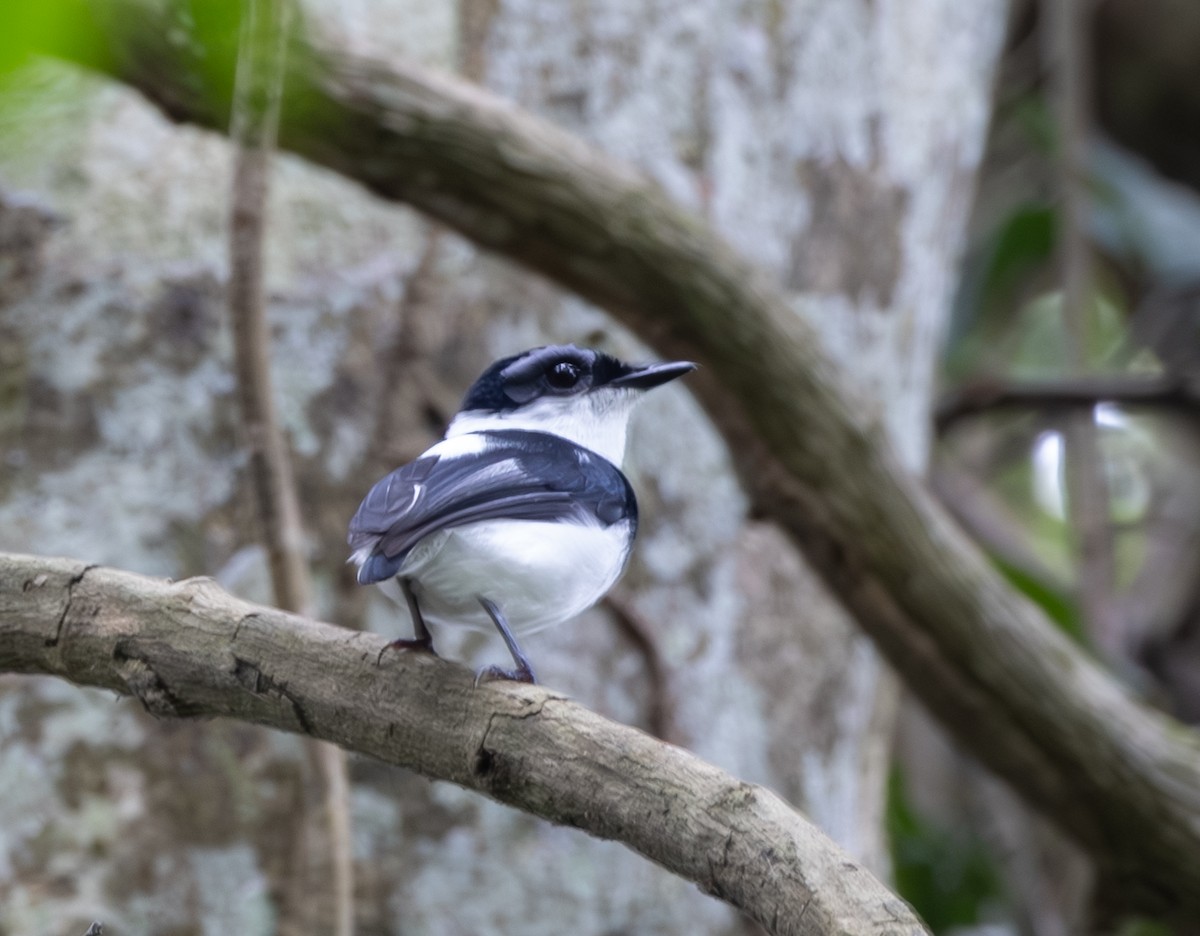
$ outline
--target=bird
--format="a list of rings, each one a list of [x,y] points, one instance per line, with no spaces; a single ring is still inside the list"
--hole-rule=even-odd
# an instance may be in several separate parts
[[[645,392],[682,376],[697,367],[689,360],[630,365],[605,352],[571,344],[541,346],[495,361],[470,387],[442,439],[413,461],[392,471],[373,485],[350,522],[348,540],[360,585],[377,584],[409,609],[415,637],[393,641],[388,647],[435,652],[429,624],[498,630],[516,666],[510,670],[492,664],[477,673],[476,682],[500,679],[536,683],[535,671],[515,638],[571,619],[599,601],[614,585],[626,567],[638,528],[638,500],[622,469],[630,414]]]

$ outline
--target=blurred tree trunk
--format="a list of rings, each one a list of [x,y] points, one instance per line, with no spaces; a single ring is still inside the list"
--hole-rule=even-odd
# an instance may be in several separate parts
[[[315,25],[387,57],[403,52],[464,73],[638,166],[781,282],[871,398],[910,468],[925,467],[932,374],[988,111],[988,89],[1003,26],[1003,2],[954,3],[652,4],[463,1],[458,8],[380,3],[314,6]],[[222,192],[230,155],[224,140],[166,123],[130,92],[41,71],[20,92],[57,105],[22,113],[19,133],[0,150],[0,183],[39,192],[64,218],[20,248],[34,270],[0,322],[23,378],[0,404],[0,548],[69,555],[161,575],[211,574],[250,597],[264,597],[266,562],[250,536],[248,477],[235,441],[227,331],[219,318],[225,279]],[[673,739],[740,776],[776,789],[872,867],[886,869],[881,816],[896,689],[874,652],[773,527],[748,517],[720,439],[680,388],[650,399],[632,433],[628,464],[646,519],[634,562],[616,601],[531,645],[544,681],[615,718],[642,725],[665,703]],[[399,614],[356,589],[342,571],[344,523],[372,479],[433,441],[463,388],[492,356],[553,339],[596,343],[629,357],[646,352],[593,308],[326,174],[283,159],[275,176],[268,264],[279,399],[295,450],[324,616],[394,631]],[[297,741],[233,724],[157,724],[127,704],[50,682],[0,681],[0,775],[19,778],[0,809],[0,929],[56,932],[101,916],[123,932],[270,932],[295,884],[297,847],[320,848],[322,830],[289,822],[303,793]],[[540,823],[458,790],[363,762],[352,764],[360,932],[741,932],[745,925],[726,908],[619,847]],[[446,652],[497,657],[499,645],[447,635]],[[662,669],[665,700],[652,699],[649,674]],[[315,913],[313,932],[328,930],[326,907]],[[646,640],[630,640],[628,622],[640,621]]]

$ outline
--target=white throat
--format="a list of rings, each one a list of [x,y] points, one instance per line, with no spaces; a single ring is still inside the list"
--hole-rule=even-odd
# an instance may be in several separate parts
[[[498,413],[473,410],[460,412],[451,423],[446,433],[446,438],[484,431],[521,430],[551,433],[565,438],[600,455],[618,467],[622,464],[625,451],[628,422],[633,408],[641,397],[641,392],[629,389],[601,389],[574,397],[543,397],[510,412]]]

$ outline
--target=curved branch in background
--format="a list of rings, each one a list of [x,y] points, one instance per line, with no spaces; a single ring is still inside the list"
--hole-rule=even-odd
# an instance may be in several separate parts
[[[305,616],[313,613],[313,593],[294,472],[273,396],[269,332],[264,299],[266,218],[270,176],[276,140],[292,8],[291,0],[247,0],[239,40],[231,132],[235,145],[229,244],[230,260],[229,300],[239,404],[253,490],[268,557],[275,602],[283,608]],[[307,757],[322,786],[328,831],[335,936],[354,936],[354,874],[348,767],[344,752],[336,746],[309,739],[305,746]]]
[[[387,640],[376,635],[341,629],[233,598],[206,578],[173,583],[69,560],[0,554],[0,672],[44,673],[137,697],[151,714],[161,717],[226,716],[323,739],[434,778],[448,780],[554,822],[623,843],[748,914],[771,933],[816,936],[917,936],[928,933],[910,908],[776,795],[733,777],[680,749],[602,717],[542,687],[508,682],[476,684],[470,671],[427,654],[391,653],[376,663]]]
[[[1194,414],[1200,410],[1200,393],[1191,381],[1171,375],[1159,376],[1097,376],[1058,380],[1013,382],[990,380],[969,383],[939,401],[935,415],[936,430],[942,434],[964,418],[991,411],[1004,410],[1027,413],[1048,410],[1092,409],[1101,403],[1168,408]]]
[[[858,400],[784,296],[699,219],[682,210],[633,170],[612,162],[570,135],[471,85],[401,64],[369,61],[343,50],[298,44],[291,54],[279,145],[355,179],[383,197],[406,202],[477,242],[553,279],[608,310],[667,355],[703,363],[690,385],[724,435],[755,507],[781,524],[919,697],[966,747],[1089,849],[1129,907],[1200,919],[1200,737],[1137,702],[1000,577],[919,481],[903,470],[864,401]],[[134,0],[90,0],[109,55],[100,67],[137,88],[175,119],[219,127],[226,108],[212,74],[221,49],[191,18]]]

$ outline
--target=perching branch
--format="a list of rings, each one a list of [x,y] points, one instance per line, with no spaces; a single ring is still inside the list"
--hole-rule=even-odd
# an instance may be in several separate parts
[[[1121,887],[1126,906],[1200,918],[1200,738],[1139,704],[1002,579],[918,480],[904,471],[864,406],[780,292],[695,217],[672,204],[659,188],[564,132],[472,86],[405,65],[369,61],[346,51],[298,43],[289,56],[289,81],[280,128],[280,145],[356,180],[381,196],[410,204],[480,244],[540,272],[612,312],[667,356],[695,360],[704,366],[689,382],[724,435],[757,511],[781,523],[913,690],[964,745],[1085,846]],[[220,89],[220,42],[193,21],[136,0],[90,0],[109,57],[89,63],[138,88],[173,118],[218,127],[229,106]],[[222,6],[214,2],[192,6],[193,14]]]
[[[275,602],[283,608],[306,616],[313,613],[312,592],[294,473],[273,395],[270,346],[264,296],[266,219],[271,165],[275,147],[292,7],[290,0],[246,0],[240,36],[231,132],[235,145],[229,244],[230,254],[229,302],[239,403],[253,489],[268,558]],[[338,747],[310,739],[306,745],[307,757],[320,779],[328,829],[335,936],[354,936],[354,876],[348,771],[344,753]]]
[[[320,738],[434,778],[448,780],[559,824],[575,826],[599,838],[618,840],[748,914],[772,933],[832,936],[916,936],[927,932],[910,908],[772,792],[734,778],[683,750],[606,719],[540,686],[495,681],[476,687],[470,671],[427,654],[394,652],[378,660],[385,638],[341,629],[233,598],[206,578],[173,583],[69,560],[0,554],[0,672],[43,673],[137,697],[157,717],[226,716]]]

